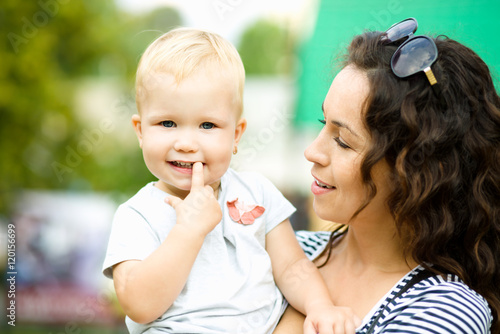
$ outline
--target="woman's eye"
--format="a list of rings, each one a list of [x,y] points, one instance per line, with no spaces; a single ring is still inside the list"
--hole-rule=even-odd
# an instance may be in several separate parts
[[[208,129],[206,130],[214,128],[215,126],[213,123],[209,122],[205,122],[201,124],[201,128],[204,129]]]
[[[163,121],[162,120],[161,125],[168,128],[175,127],[175,123],[172,121]]]
[[[326,124],[326,120],[324,119],[318,119],[319,122],[324,125]]]
[[[344,149],[348,149],[351,147],[349,146],[344,142],[339,138],[341,137],[334,137],[334,139],[339,146]]]

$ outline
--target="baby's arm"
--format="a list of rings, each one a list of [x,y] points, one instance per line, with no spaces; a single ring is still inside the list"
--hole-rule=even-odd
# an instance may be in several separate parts
[[[118,299],[126,314],[134,321],[140,323],[148,323],[158,318],[170,307],[183,288],[206,235],[220,222],[222,215],[220,207],[210,186],[204,186],[203,167],[201,163],[195,163],[193,167],[192,184],[190,193],[183,201],[178,198],[170,197],[168,201],[176,210],[177,222],[159,247],[148,257],[141,261],[125,261],[116,265],[113,270],[113,279]]]
[[[354,333],[356,326],[360,324],[360,321],[349,308],[334,306],[330,298],[328,289],[319,271],[313,263],[308,260],[296,240],[294,232],[288,218],[268,233],[266,237],[266,248],[270,256],[275,280],[280,290],[291,305],[300,312],[307,315],[304,325],[304,333]]]

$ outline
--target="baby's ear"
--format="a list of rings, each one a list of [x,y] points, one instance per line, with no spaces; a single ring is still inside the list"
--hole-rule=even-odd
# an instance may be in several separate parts
[[[142,133],[141,120],[140,115],[136,114],[134,114],[131,120],[139,142],[140,147],[142,148]]]
[[[235,144],[238,144],[241,138],[247,127],[247,122],[245,118],[241,118],[237,123],[236,125],[235,132],[235,136],[234,138]]]

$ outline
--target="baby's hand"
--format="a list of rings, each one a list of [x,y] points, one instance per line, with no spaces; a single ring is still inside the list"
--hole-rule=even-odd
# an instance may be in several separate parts
[[[361,321],[349,307],[337,307],[330,304],[325,304],[321,305],[317,305],[312,312],[311,310],[304,321],[304,334],[318,334],[316,333],[325,334],[354,334],[357,327],[361,325]]]
[[[208,185],[204,185],[203,163],[199,162],[195,162],[192,168],[192,182],[190,192],[184,200],[174,196],[165,197],[165,202],[169,204],[175,209],[177,217],[177,224],[182,224],[195,233],[199,233],[203,238],[220,222],[222,215],[220,205],[215,197],[213,188]]]

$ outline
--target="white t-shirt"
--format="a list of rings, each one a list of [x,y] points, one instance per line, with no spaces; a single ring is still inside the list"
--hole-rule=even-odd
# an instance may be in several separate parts
[[[135,323],[127,317],[126,322],[131,334],[138,333],[272,333],[284,309],[283,297],[274,282],[270,259],[265,249],[265,235],[292,214],[296,210],[269,181],[259,174],[247,172],[239,173],[229,169],[222,178],[218,201],[221,206],[223,215],[222,221],[207,235],[184,288],[172,306],[159,318],[153,322],[145,325]],[[176,214],[172,207],[163,201],[167,194],[149,183],[134,196],[118,208],[114,218],[107,252],[103,267],[103,273],[112,279],[112,266],[125,260],[142,260],[149,256],[165,239],[171,229],[176,223]],[[232,220],[229,214],[227,202],[236,199],[246,205],[254,204],[264,207],[265,212],[250,225],[244,225]]]

